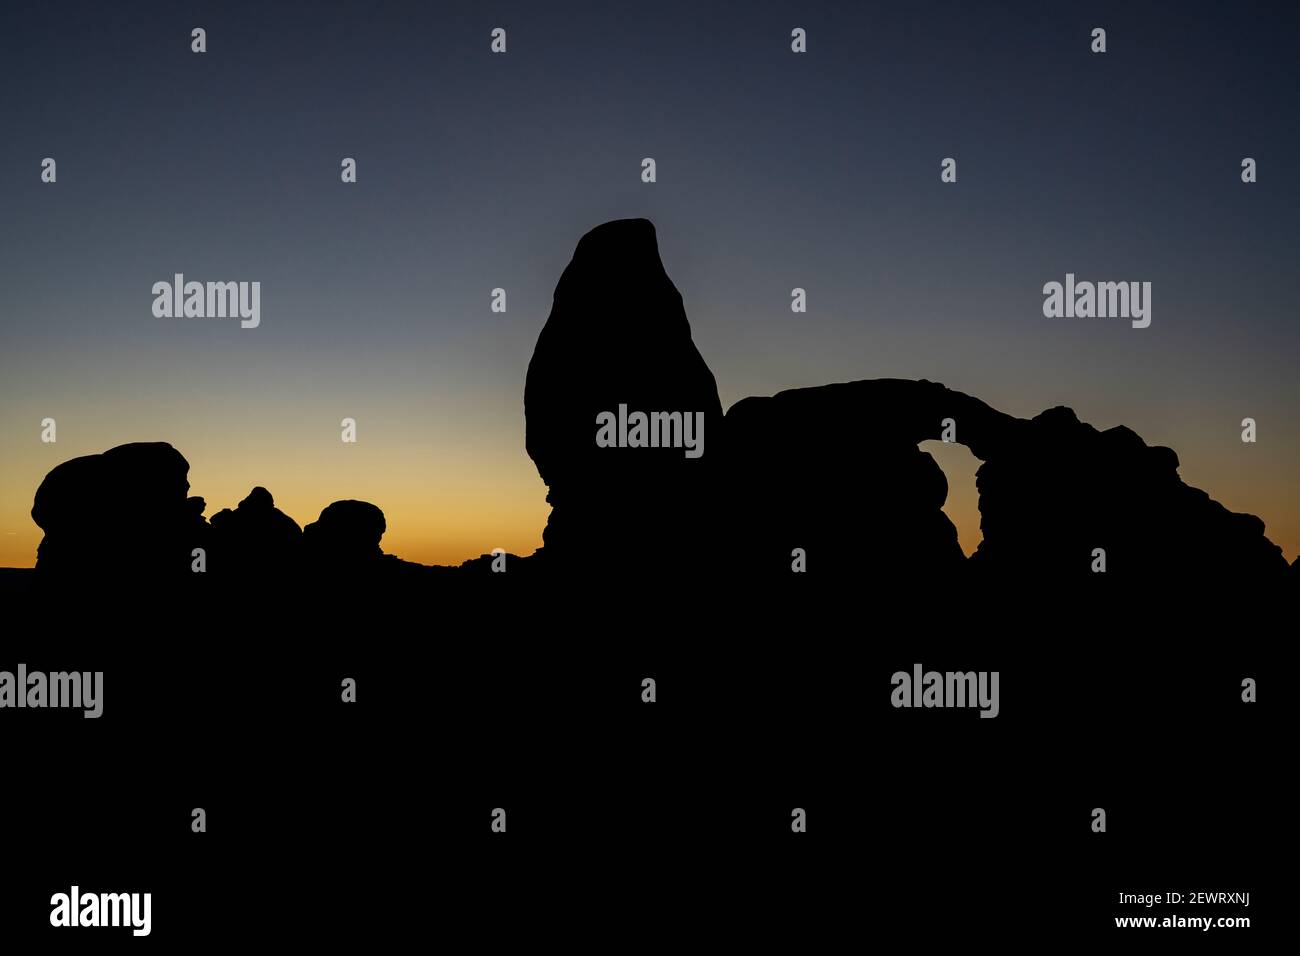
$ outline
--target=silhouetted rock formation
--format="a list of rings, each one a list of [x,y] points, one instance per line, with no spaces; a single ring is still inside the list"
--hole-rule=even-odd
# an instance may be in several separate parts
[[[1051,582],[1081,583],[1093,597],[1112,580],[1136,583],[1247,580],[1267,586],[1300,580],[1300,558],[1289,567],[1257,517],[1232,512],[1180,479],[1174,451],[1149,445],[1125,426],[1099,431],[1062,406],[1021,420],[935,382],[889,379],[849,382],[744,399],[722,415],[714,378],[693,342],[682,301],[660,262],[654,228],[647,220],[621,220],[600,225],[582,238],[556,289],[553,308],[535,346],[525,386],[526,446],[550,492],[545,547],[526,559],[507,555],[505,576],[494,573],[490,554],[453,568],[430,569],[382,552],[385,514],[367,501],[335,501],[301,531],[262,487],[205,523],[203,499],[188,497],[188,462],[167,443],[135,443],[66,462],[51,470],[37,491],[31,515],[46,533],[38,552],[39,577],[81,575],[100,578],[189,575],[193,547],[211,547],[209,571],[250,581],[344,579],[369,585],[412,582],[411,595],[454,575],[461,592],[494,594],[498,580],[586,583],[603,574],[636,585],[656,576],[767,584],[908,582],[923,590],[937,581],[1037,583],[1024,593],[1046,596]],[[977,473],[983,541],[969,561],[962,555],[954,527],[942,511],[948,489],[944,473],[918,443],[943,437],[949,419],[957,440],[984,461]],[[598,416],[678,412],[678,440],[685,415],[703,415],[703,455],[692,458],[680,440],[675,447],[598,447]],[[740,598],[760,608],[765,592],[752,591]],[[796,548],[802,550],[807,571],[793,574]],[[1096,549],[1104,549],[1105,575],[1095,574]],[[356,603],[361,624],[372,605]]]
[[[302,531],[297,522],[274,506],[273,497],[267,489],[260,486],[254,488],[235,510],[223,509],[209,520],[212,529],[208,571],[215,574],[236,573],[248,578],[250,572],[262,579],[297,572],[302,555]]]
[[[1254,515],[1234,513],[1179,478],[1177,454],[1167,447],[1147,446],[1137,434],[1122,425],[1102,431],[1079,421],[1072,409],[1056,406],[1015,427],[1014,439],[978,456],[987,459],[976,474],[984,539],[972,560],[974,567],[1001,575],[1057,579],[1093,574],[1093,549],[1104,549],[1107,576],[1137,581],[1157,579],[1253,578],[1262,581],[1281,580],[1287,566],[1280,549],[1264,536],[1264,523]]]
[[[928,381],[874,380],[787,391],[773,397],[744,399],[729,410],[725,420],[728,455],[725,493],[738,559],[753,572],[789,573],[793,548],[804,548],[820,577],[949,575],[967,566],[989,579],[1063,581],[1094,576],[1094,548],[1105,551],[1105,580],[1243,578],[1280,581],[1287,566],[1279,548],[1264,537],[1264,523],[1253,515],[1233,513],[1179,479],[1177,455],[1169,448],[1148,446],[1125,426],[1101,431],[1079,421],[1072,410],[1058,406],[1028,421],[1008,416],[971,397]],[[917,443],[942,437],[943,420],[952,419],[957,440],[984,461],[977,473],[983,541],[968,563],[958,548],[955,531],[940,510],[948,491],[943,473]]]
[[[330,503],[316,520],[303,528],[303,543],[306,567],[312,573],[323,576],[360,575],[372,583],[375,579],[428,572],[426,567],[383,552],[379,544],[386,529],[386,521],[382,510],[371,503],[357,500],[343,500]]]
[[[985,453],[1006,442],[1016,420],[968,396],[931,382],[883,379],[784,391],[770,398],[745,398],[726,413],[726,478],[721,500],[730,517],[727,557],[750,573],[791,575],[795,549],[803,549],[808,575],[817,579],[855,577],[952,575],[966,564],[953,524],[941,510],[948,491],[945,475],[930,455],[917,448],[920,441],[940,438],[944,418],[955,420],[960,438]]]
[[[1106,580],[1220,576],[1279,577],[1287,566],[1256,517],[1232,513],[1177,477],[1178,457],[1169,449],[1149,447],[1126,427],[1099,432],[1061,407],[1027,421],[998,412],[978,400],[935,383],[885,379],[794,390],[736,403],[718,428],[715,380],[692,342],[681,299],[662,268],[652,225],[641,219],[605,223],[583,237],[556,290],[554,307],[535,347],[526,386],[527,447],[549,489],[552,508],[542,557],[556,570],[641,572],[788,575],[799,548],[819,579],[893,576],[924,580],[974,570],[1006,578],[1072,579],[1093,574],[1095,548],[1105,549]],[[633,411],[707,409],[705,458],[685,459],[678,449],[596,447],[596,415],[622,406]],[[959,548],[955,529],[942,511],[948,488],[943,472],[917,443],[940,437],[949,418],[960,442],[985,462],[978,473],[984,541],[969,563]]]
[[[303,528],[304,541],[313,561],[335,564],[359,564],[379,560],[384,556],[379,542],[386,530],[386,522],[382,510],[370,503],[356,500],[335,501],[323,509],[318,519]]]
[[[54,467],[38,488],[31,513],[34,520],[46,533],[38,549],[37,568],[43,572],[101,578],[190,574],[192,548],[206,546],[207,525],[202,516],[204,500],[187,497],[189,464],[169,443],[155,442],[121,445],[99,454],[75,458]]]
[[[556,287],[552,311],[540,334],[528,370],[525,392],[526,447],[548,489],[552,510],[544,535],[545,549],[541,558],[558,569],[589,573],[637,573],[636,567],[677,567],[707,558],[712,516],[711,472],[722,451],[722,412],[714,377],[694,344],[680,296],[660,262],[654,227],[648,220],[638,219],[607,222],[583,236]],[[618,412],[621,404],[630,412],[704,413],[704,455],[689,459],[682,448],[596,447],[597,415]]]

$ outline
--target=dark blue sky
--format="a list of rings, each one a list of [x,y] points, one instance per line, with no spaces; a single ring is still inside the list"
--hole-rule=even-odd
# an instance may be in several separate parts
[[[1300,549],[1297,210],[1297,16],[1293,4],[1019,3],[428,3],[64,3],[8,4],[0,14],[0,564],[30,564],[39,532],[25,515],[38,480],[56,461],[134,439],[169,439],[191,459],[193,486],[215,512],[262,482],[302,522],[335,497],[369,497],[389,513],[388,549],[417,560],[457,560],[499,545],[524,553],[540,542],[545,492],[523,450],[522,379],[556,281],[582,232],[609,218],[648,216],[726,406],[747,395],[858,377],[931,377],[1021,416],[1066,403],[1100,428],[1122,423],[1181,454],[1183,476],[1235,509],[1258,513],[1290,558]],[[262,326],[154,319],[149,288],[177,271],[195,279],[261,281]],[[1041,287],[1070,273],[1090,279],[1151,281],[1153,323],[1141,331],[1120,320],[1044,319]],[[955,478],[952,505],[968,549],[976,516],[968,478]],[[337,421],[357,416],[362,440],[342,460]],[[58,419],[59,445],[39,444],[39,420]],[[358,184],[339,183],[339,160],[358,159]],[[1239,441],[1244,416],[1260,421],[1258,445]],[[808,289],[809,313],[790,313],[792,287]],[[507,288],[508,313],[488,311],[490,289]],[[489,32],[507,29],[509,53],[489,53]],[[1259,161],[1259,182],[1239,182],[1243,156]],[[809,53],[790,53],[790,30],[806,28]],[[957,158],[958,183],[940,183],[939,162]],[[190,53],[192,27],[207,29],[208,53]],[[58,183],[40,183],[40,160],[57,159]],[[1089,52],[1094,26],[1108,30],[1108,53]],[[658,183],[639,181],[644,156],[657,159]],[[974,469],[945,450],[944,468]]]

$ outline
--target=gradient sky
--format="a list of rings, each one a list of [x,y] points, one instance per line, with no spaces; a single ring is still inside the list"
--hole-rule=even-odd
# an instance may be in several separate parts
[[[385,550],[424,563],[455,563],[498,547],[525,554],[539,545],[549,506],[524,444],[524,373],[558,278],[582,233],[606,219],[648,216],[726,407],[747,395],[866,377],[932,378],[1021,417],[1064,403],[1101,429],[1121,423],[1180,454],[1182,477],[1234,510],[1257,513],[1290,560],[1300,551],[1300,402],[1297,241],[1300,86],[1294,46],[1299,17],[1291,4],[1050,3],[705,3],[5,3],[0,27],[0,566],[31,566],[41,534],[28,515],[37,484],[55,463],[128,441],[168,440],[190,460],[191,493],[206,498],[208,517],[260,484],[302,525],[337,498],[372,500],[388,516]],[[1152,327],[1137,331],[1121,320],[1043,318],[1041,286],[1069,271],[1083,279],[1152,281]],[[244,331],[235,320],[154,318],[151,286],[178,271],[190,279],[261,281],[262,327]],[[948,506],[968,552],[979,541],[972,457],[963,448],[938,449],[953,486]],[[1109,53],[1088,52],[1092,27],[1107,28]],[[342,157],[358,159],[358,184],[339,183]],[[489,32],[507,28],[509,53],[489,53]],[[1243,156],[1259,161],[1259,183],[1239,182]],[[793,286],[808,289],[808,314],[790,313]],[[338,440],[343,416],[358,420],[358,444]],[[808,54],[789,52],[794,26],[808,30]],[[190,53],[192,27],[208,30],[208,53]],[[958,183],[940,183],[939,162],[957,158]],[[1241,443],[1240,420],[1258,420],[1259,443]],[[43,157],[58,160],[58,183],[39,182]],[[489,311],[491,288],[507,289],[508,313]],[[40,420],[57,419],[58,443],[40,443]],[[658,183],[639,181],[644,156],[657,159]]]

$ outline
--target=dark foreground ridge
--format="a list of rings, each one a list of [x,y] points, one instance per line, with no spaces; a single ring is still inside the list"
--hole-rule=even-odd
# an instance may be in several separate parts
[[[247,937],[256,911],[274,934],[363,932],[370,948],[397,894],[433,881],[458,893],[413,911],[423,922],[483,904],[474,932],[504,922],[572,936],[595,913],[613,913],[618,940],[678,909],[695,925],[752,926],[771,939],[772,913],[792,913],[803,949],[826,950],[858,936],[900,932],[926,952],[935,925],[1016,938],[1117,932],[1105,907],[1131,890],[1252,890],[1291,862],[1273,833],[1275,796],[1288,792],[1274,714],[1294,599],[1285,562],[1256,517],[1232,513],[1179,479],[1177,457],[1121,427],[1099,432],[1060,407],[1023,421],[934,382],[883,379],[800,389],[740,401],[725,412],[645,220],[604,224],[583,239],[559,286],[525,383],[526,446],[546,483],[552,511],[538,552],[429,568],[385,554],[383,502],[336,500],[317,516],[284,514],[266,487],[204,520],[205,502],[190,495],[187,460],[167,443],[130,444],[58,465],[36,491],[33,517],[44,530],[37,569],[0,573],[6,671],[103,673],[102,718],[44,709],[5,710],[16,746],[7,757],[32,797],[11,817],[20,920],[44,924],[52,894],[70,889],[154,891],[157,934]],[[977,458],[984,544],[967,559],[942,508],[948,482],[919,442],[944,437],[944,418]],[[628,442],[632,412],[682,412],[703,421],[703,455],[678,447],[598,447],[597,418],[624,407]],[[974,706],[895,705],[893,674],[997,675],[997,718]],[[347,918],[316,915],[325,884]],[[205,807],[212,833],[190,833],[190,807]],[[488,831],[491,808],[508,809],[509,835]],[[1090,830],[1095,807],[1109,813],[1110,833]],[[1242,700],[1245,678],[1265,689],[1258,704]],[[791,832],[792,809],[807,810],[808,833]],[[1092,572],[1094,548],[1106,549],[1106,573]]]
[[[506,574],[556,582],[602,579],[690,578],[708,581],[898,581],[923,586],[939,581],[1130,582],[1246,581],[1268,590],[1290,585],[1300,573],[1266,537],[1259,517],[1232,512],[1180,479],[1174,450],[1149,446],[1127,427],[1098,431],[1061,406],[1024,421],[931,381],[884,379],[827,385],[744,399],[723,414],[714,377],[693,341],[682,298],[662,267],[653,224],[641,219],[607,222],[583,236],[556,289],[552,311],[539,336],[525,383],[526,446],[546,484],[552,509],[541,549],[529,557],[505,556]],[[51,471],[37,490],[31,516],[46,533],[37,553],[36,580],[209,580],[263,588],[306,579],[411,586],[493,573],[491,554],[453,568],[424,567],[382,552],[385,517],[376,504],[337,500],[304,527],[275,507],[271,491],[256,486],[239,505],[204,520],[205,501],[188,495],[188,462],[171,444],[130,443],[66,462]],[[983,540],[973,557],[964,556],[943,506],[948,491],[944,473],[918,443],[943,437],[945,423],[982,463],[977,475]],[[665,431],[665,447],[600,447],[596,440],[600,415],[675,413],[697,424],[699,455],[692,456]],[[1097,573],[1095,548],[1104,550],[1105,572]]]

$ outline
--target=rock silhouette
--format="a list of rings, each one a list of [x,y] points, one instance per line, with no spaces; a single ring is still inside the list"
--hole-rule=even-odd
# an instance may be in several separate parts
[[[297,522],[274,506],[273,496],[265,487],[257,486],[239,504],[236,510],[224,509],[210,518],[212,547],[209,557],[209,571],[216,574],[236,572],[246,576],[251,572],[260,578],[295,573],[303,552],[303,533]]]
[[[103,453],[71,459],[53,468],[36,491],[31,517],[46,533],[38,549],[37,570],[47,573],[88,577],[149,576],[189,573],[191,549],[205,545],[208,527],[202,516],[205,504],[201,498],[188,497],[188,462],[173,446],[163,442],[143,442],[120,445]]]
[[[1001,575],[1047,579],[1093,574],[1094,548],[1104,551],[1107,575],[1137,581],[1163,578],[1182,580],[1251,578],[1262,581],[1280,580],[1288,567],[1280,549],[1264,536],[1264,523],[1254,515],[1231,512],[1203,491],[1184,484],[1178,474],[1179,461],[1173,449],[1149,445],[1124,425],[1102,431],[1079,421],[1072,409],[1056,406],[1015,429],[1016,440],[1000,445],[976,472],[984,539],[972,560],[974,567]]]
[[[307,525],[303,532],[306,545],[314,560],[343,564],[362,564],[379,560],[384,556],[379,542],[386,530],[386,522],[382,510],[370,503],[356,500],[335,501],[323,509],[317,520]]]
[[[751,571],[790,572],[792,548],[802,548],[831,565],[818,571],[829,577],[947,575],[964,569],[1003,579],[1066,580],[1094,575],[1095,548],[1104,551],[1106,575],[1129,579],[1252,578],[1277,581],[1287,568],[1280,549],[1264,536],[1264,523],[1252,515],[1234,513],[1179,479],[1177,455],[1169,448],[1149,446],[1123,425],[1103,431],[1080,422],[1072,410],[1058,406],[1027,421],[1008,416],[967,395],[924,381],[870,380],[782,392],[771,398],[743,399],[727,412],[727,498],[732,507],[732,536]],[[956,440],[984,462],[976,473],[983,540],[969,561],[960,553],[954,528],[940,510],[946,498],[947,482],[932,458],[917,448],[920,441],[940,439],[944,420],[952,420]]]
[[[307,573],[325,577],[349,575],[360,576],[371,584],[377,578],[388,578],[426,571],[424,566],[384,553],[379,543],[387,527],[384,514],[380,508],[368,502],[350,499],[333,502],[322,511],[318,519],[303,528],[302,540]]]
[[[644,218],[607,222],[583,236],[556,287],[553,308],[537,340],[525,383],[526,448],[547,487],[552,510],[544,534],[545,560],[559,569],[595,574],[611,567],[610,555],[619,554],[620,573],[673,561],[678,567],[705,559],[712,528],[713,464],[721,453],[721,410],[715,379],[693,341],[680,294],[669,279],[660,260],[654,226]],[[682,447],[601,448],[596,445],[597,415],[618,412],[621,404],[629,411],[703,413],[705,452],[700,458],[687,458]]]
[[[932,457],[918,448],[918,442],[941,437],[943,419],[953,418],[974,448],[986,453],[1006,442],[1017,421],[968,396],[931,382],[886,379],[852,382],[782,392],[770,398],[745,398],[727,411],[724,497],[730,521],[728,540],[734,557],[751,574],[790,576],[797,548],[819,579],[870,576],[950,576],[967,564],[954,527],[942,510],[948,490],[946,477]]]
[[[630,581],[681,576],[711,582],[906,581],[924,589],[937,581],[1134,583],[1242,580],[1296,586],[1300,559],[1289,566],[1257,517],[1233,512],[1181,480],[1174,451],[1148,445],[1126,426],[1099,431],[1062,406],[1022,420],[935,382],[885,379],[832,384],[743,399],[723,415],[715,380],[694,342],[680,295],[663,268],[652,223],[633,218],[606,223],[583,235],[556,288],[553,308],[538,337],[525,382],[526,448],[547,487],[551,509],[542,547],[533,557],[507,556],[508,579],[584,582],[609,575]],[[375,504],[337,500],[302,530],[259,485],[237,506],[203,521],[204,500],[188,496],[188,462],[170,444],[132,443],[65,462],[50,472],[37,490],[31,516],[44,531],[36,567],[44,577],[136,575],[143,580],[189,573],[191,548],[211,546],[214,577],[336,579],[387,583],[490,582],[499,577],[489,554],[452,568],[429,569],[382,552],[385,516]],[[918,443],[944,437],[946,423],[982,463],[977,474],[983,542],[968,560],[942,507],[948,490],[944,473]],[[685,447],[637,447],[633,440],[602,448],[597,441],[598,417],[621,412],[701,414],[703,455],[688,457]],[[798,550],[804,555],[804,574],[791,572]],[[1096,573],[1098,551],[1104,552],[1105,575]]]

